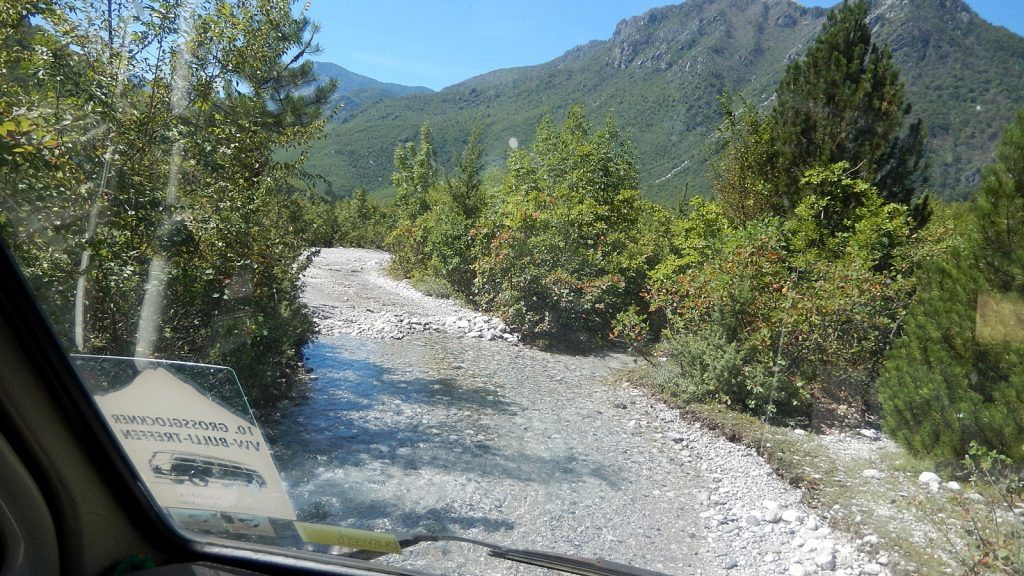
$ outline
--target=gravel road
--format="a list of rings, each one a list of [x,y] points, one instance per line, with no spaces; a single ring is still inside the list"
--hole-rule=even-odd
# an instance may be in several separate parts
[[[381,273],[389,255],[376,250],[324,249],[305,276],[305,298],[314,311],[323,336],[306,350],[315,379],[308,397],[294,406],[275,432],[282,469],[301,519],[386,531],[433,530],[459,534],[506,545],[609,559],[671,574],[887,574],[889,570],[800,505],[801,494],[778,479],[757,455],[680,418],[677,413],[614,374],[634,360],[613,354],[582,357],[553,354],[522,346],[500,323],[448,301],[427,297]],[[440,574],[542,574],[546,571],[485,557],[484,550],[463,544],[426,544],[380,561]]]

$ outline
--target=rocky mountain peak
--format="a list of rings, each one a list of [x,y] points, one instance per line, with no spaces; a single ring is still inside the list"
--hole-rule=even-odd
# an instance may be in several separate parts
[[[763,45],[806,25],[815,30],[825,13],[823,9],[803,7],[790,0],[689,0],[682,4],[653,9],[641,15],[620,21],[610,42],[611,48],[606,64],[616,69],[649,68],[661,70],[691,66],[696,62],[706,62],[724,56],[728,60],[753,61],[765,49]]]

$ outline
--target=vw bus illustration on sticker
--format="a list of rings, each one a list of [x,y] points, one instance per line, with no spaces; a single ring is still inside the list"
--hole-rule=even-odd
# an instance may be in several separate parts
[[[187,481],[196,486],[208,486],[212,481],[226,486],[233,485],[244,485],[261,489],[267,485],[265,478],[255,469],[241,463],[194,453],[167,451],[158,451],[153,453],[149,460],[150,469],[156,478],[169,480],[180,485]]]

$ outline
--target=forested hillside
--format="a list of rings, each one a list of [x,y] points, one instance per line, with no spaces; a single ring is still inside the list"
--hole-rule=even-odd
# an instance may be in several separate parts
[[[827,11],[802,7],[789,0],[690,0],[682,4],[660,8],[619,23],[611,38],[579,46],[553,61],[536,66],[495,71],[430,94],[376,102],[328,129],[328,137],[311,152],[310,167],[328,177],[335,195],[346,196],[359,185],[376,194],[392,195],[389,179],[391,151],[396,143],[414,140],[421,124],[433,125],[439,161],[450,166],[473,126],[480,126],[485,166],[501,164],[511,137],[528,144],[534,126],[545,113],[562,114],[571,104],[585,104],[593,120],[599,120],[610,110],[631,132],[637,149],[640,185],[645,197],[673,207],[683,195],[707,194],[709,187],[704,168],[709,156],[709,139],[721,119],[716,99],[725,90],[744,94],[760,106],[772,106],[772,93],[787,64],[800,56],[819,29]],[[926,153],[931,188],[942,198],[964,198],[976,187],[981,169],[1015,106],[1024,105],[1024,39],[982,20],[960,0],[874,3],[869,18],[878,42],[890,44],[905,81],[907,99],[931,136]]]

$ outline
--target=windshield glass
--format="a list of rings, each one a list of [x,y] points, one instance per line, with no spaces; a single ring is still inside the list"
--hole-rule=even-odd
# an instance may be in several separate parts
[[[586,2],[354,2],[267,0],[44,0],[1,7],[0,235],[109,428],[161,514],[187,538],[319,553],[327,561],[371,560],[378,569],[474,574],[525,573],[511,560],[586,573],[816,574],[1021,573],[1024,569],[1021,466],[1024,444],[1024,13],[1012,3],[980,0],[848,0],[840,3],[749,0]]]

